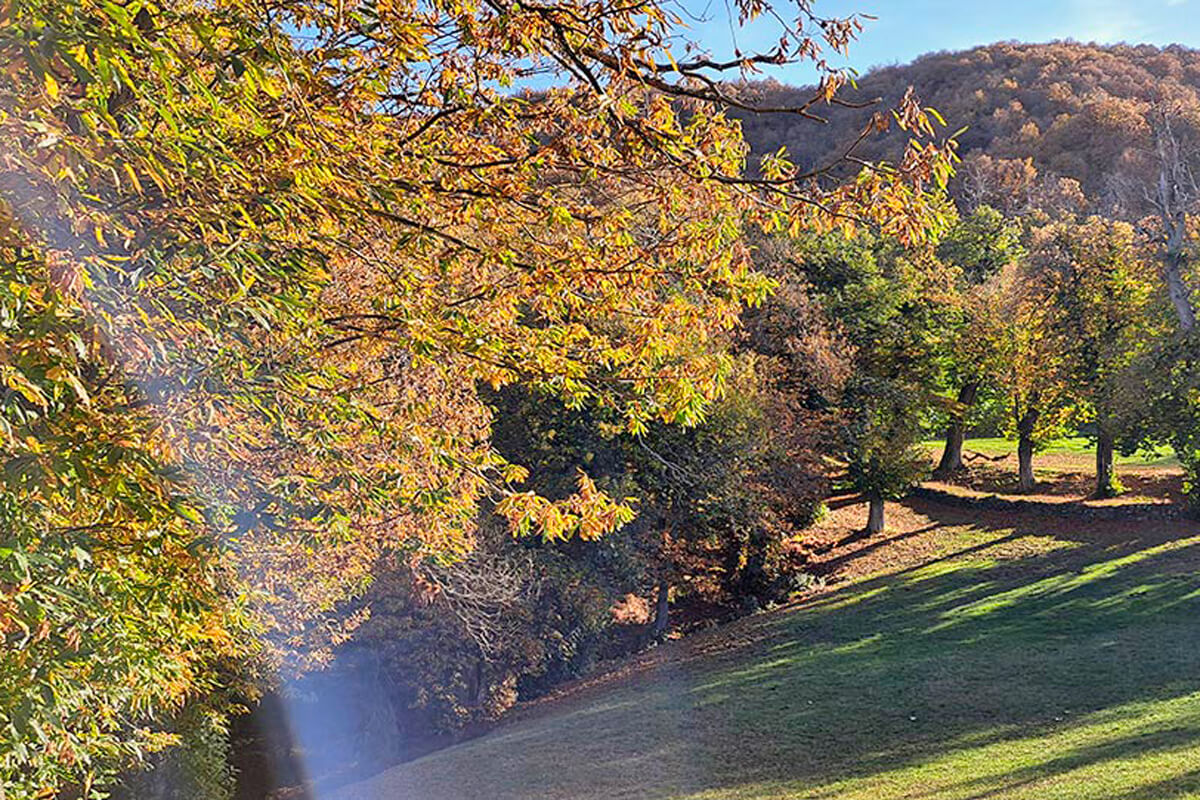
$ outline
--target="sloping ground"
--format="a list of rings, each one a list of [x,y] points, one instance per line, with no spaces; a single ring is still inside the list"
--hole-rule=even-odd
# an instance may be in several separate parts
[[[1173,452],[1168,449],[1156,454],[1117,455],[1115,471],[1123,490],[1118,497],[1100,500],[1090,498],[1095,489],[1094,443],[1082,438],[1070,438],[1056,441],[1034,457],[1034,468],[1037,485],[1035,491],[1026,494],[1019,489],[1017,442],[1001,439],[969,439],[964,446],[965,468],[948,480],[951,487],[936,482],[931,484],[942,489],[957,487],[979,492],[1035,500],[1042,503],[1096,507],[1139,505],[1180,505],[1186,502],[1183,491],[1184,472]],[[942,456],[942,442],[928,442],[924,445],[930,453],[932,464],[936,464]]]
[[[850,533],[865,517],[862,507],[845,500],[808,539],[828,589],[787,609],[759,615],[658,649],[615,676],[590,682],[534,707],[488,736],[431,755],[327,796],[333,800],[712,798],[837,798],[873,800],[908,798],[1102,798],[1112,800],[1200,797],[1200,525],[1180,522],[1088,522],[955,509],[920,500],[889,507],[891,529],[883,536],[865,540]]]

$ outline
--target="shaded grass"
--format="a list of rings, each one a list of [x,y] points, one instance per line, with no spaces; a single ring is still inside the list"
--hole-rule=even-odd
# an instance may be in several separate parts
[[[912,503],[898,518],[913,531],[888,531],[893,538],[911,534],[891,565],[862,542],[863,563],[887,565],[870,573],[854,570],[855,550],[836,555],[846,580],[836,590],[661,649],[638,672],[565,697],[487,736],[395,769],[336,795],[339,800],[366,798],[606,798],[836,798],[850,800],[1008,798],[1200,798],[1200,527],[1184,523],[1075,523],[994,515],[967,516],[959,510]]]

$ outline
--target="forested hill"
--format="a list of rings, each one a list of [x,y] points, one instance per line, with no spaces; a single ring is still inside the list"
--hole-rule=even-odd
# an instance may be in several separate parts
[[[1000,43],[963,52],[928,54],[907,65],[878,68],[860,77],[857,87],[847,86],[839,96],[848,101],[884,100],[882,106],[894,105],[911,85],[923,103],[936,109],[946,120],[949,132],[966,127],[960,138],[960,155],[982,154],[1005,159],[1031,158],[1039,172],[1077,179],[1089,197],[1105,192],[1111,174],[1129,154],[1130,144],[1149,135],[1145,116],[1155,103],[1200,113],[1200,51],[1178,46],[1105,46],[1058,42],[1047,44]],[[864,109],[828,108],[826,126],[798,125],[779,115],[743,116],[744,134],[757,155],[786,147],[795,159],[809,166],[834,156],[866,123],[876,108]],[[812,94],[812,88],[789,87],[768,79],[746,88],[774,105],[786,105]],[[907,136],[895,129],[864,144],[859,153],[869,159],[897,159]]]

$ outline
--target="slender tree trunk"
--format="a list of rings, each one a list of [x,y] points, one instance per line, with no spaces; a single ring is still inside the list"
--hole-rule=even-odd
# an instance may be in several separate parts
[[[1185,278],[1187,233],[1187,210],[1194,200],[1188,188],[1190,183],[1193,192],[1195,184],[1184,148],[1173,129],[1172,112],[1159,107],[1153,124],[1159,163],[1159,172],[1154,203],[1162,223],[1165,236],[1164,249],[1164,274],[1170,298],[1179,319],[1181,329],[1186,333],[1195,327],[1196,313]]]
[[[934,474],[939,477],[947,477],[963,468],[962,453],[966,429],[966,414],[975,401],[978,391],[978,383],[968,381],[960,390],[957,401],[958,406],[953,413],[947,430],[945,447],[939,464]]]
[[[872,496],[869,499],[868,521],[866,531],[869,536],[883,532],[885,525],[885,502],[882,497]]]
[[[1040,412],[1034,408],[1030,408],[1023,414],[1018,422],[1018,469],[1020,491],[1028,493],[1034,490],[1036,483],[1033,467],[1034,444],[1033,435]]]
[[[487,685],[486,676],[486,663],[484,659],[480,658],[476,662],[473,679],[474,687],[473,693],[474,699],[474,703],[477,707],[481,706],[486,696]]]
[[[1170,246],[1166,254],[1165,275],[1169,296],[1177,314],[1182,332],[1190,332],[1195,328],[1196,316],[1190,290],[1184,277],[1184,268],[1186,264],[1186,255]]]
[[[657,641],[662,641],[665,637],[669,627],[669,600],[670,584],[664,577],[658,585],[655,608],[655,616],[652,628],[652,638]]]
[[[1117,492],[1114,469],[1114,444],[1112,434],[1101,425],[1099,432],[1096,449],[1096,486],[1095,497],[1100,498],[1108,498],[1116,496]]]

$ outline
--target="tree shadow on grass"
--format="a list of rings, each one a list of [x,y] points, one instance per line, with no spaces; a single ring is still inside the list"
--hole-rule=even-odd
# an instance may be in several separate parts
[[[676,644],[672,658],[604,689],[600,711],[563,707],[377,777],[338,798],[556,798],[947,797],[1185,797],[1151,769],[1104,794],[1078,793],[1074,776],[1102,772],[1112,764],[1194,757],[1200,747],[1200,590],[1194,571],[1200,563],[1200,527],[1179,522],[1105,523],[971,513],[927,503],[919,511],[951,532],[942,550],[914,565],[866,579],[779,613],[759,615],[729,629]],[[1029,540],[1055,545],[1025,552],[1019,545]]]

